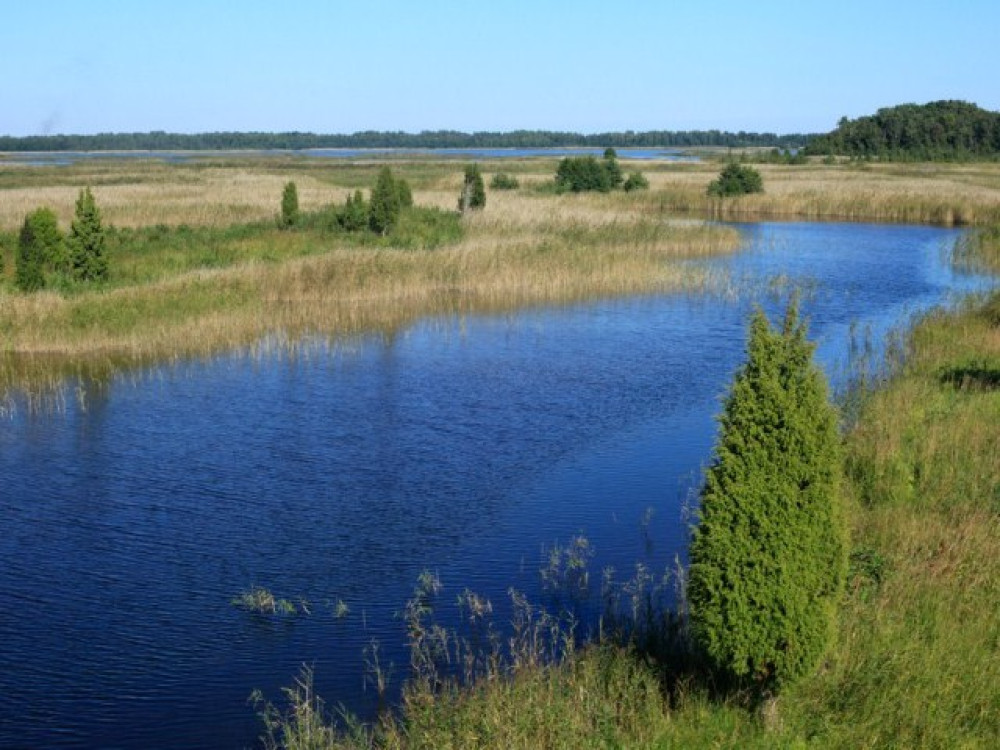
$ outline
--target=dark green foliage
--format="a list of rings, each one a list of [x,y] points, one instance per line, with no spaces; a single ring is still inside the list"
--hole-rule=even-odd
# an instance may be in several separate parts
[[[63,236],[58,227],[56,214],[48,208],[38,208],[26,217],[19,236],[16,264],[16,284],[22,291],[32,291],[45,287],[45,271],[66,271],[66,260]]]
[[[710,183],[707,190],[708,196],[721,197],[726,197],[757,193],[763,193],[763,182],[760,173],[751,167],[731,162],[721,172],[719,178]]]
[[[369,227],[378,234],[386,235],[397,222],[400,212],[399,194],[390,167],[383,167],[379,173],[375,186],[372,191],[369,214]]]
[[[813,155],[844,155],[857,158],[899,161],[918,160],[958,160],[978,158],[997,158],[1000,154],[1000,113],[988,111],[963,101],[938,101],[922,105],[908,104],[881,109],[874,115],[851,120],[842,117],[835,130],[810,142],[805,151]]]
[[[480,210],[485,207],[486,197],[484,182],[478,164],[470,164],[465,169],[462,192],[459,197],[458,208],[463,213],[467,210]]]
[[[345,204],[337,213],[337,222],[343,230],[354,232],[368,228],[370,212],[361,191],[357,190],[353,195],[348,194]]]
[[[88,188],[80,192],[76,205],[75,216],[67,242],[69,250],[69,269],[73,278],[80,281],[102,281],[108,278],[108,263],[105,247],[105,236],[100,214],[91,191]]]
[[[764,689],[773,689],[814,669],[829,642],[836,608],[846,574],[846,541],[838,491],[841,462],[835,412],[828,402],[825,380],[812,360],[812,348],[793,302],[780,331],[773,330],[760,310],[752,317],[747,362],[735,378],[720,419],[721,431],[700,498],[700,519],[691,543],[688,596],[693,637],[720,675],[738,682],[748,679]]]
[[[582,157],[568,157],[561,160],[558,165],[555,179],[557,187],[560,191],[583,192],[593,191],[608,192],[613,188],[607,169],[605,160],[598,161],[594,156],[584,156]]]
[[[519,188],[519,183],[516,177],[503,173],[495,174],[490,183],[490,188],[496,190],[515,190]]]
[[[296,183],[292,182],[288,182],[284,187],[281,203],[281,225],[285,227],[290,227],[296,224],[299,219],[299,206]]]
[[[396,179],[396,185],[398,196],[398,200],[401,210],[409,208],[413,206],[413,199],[411,187],[405,179]]]
[[[615,149],[610,147],[605,149],[603,157],[605,161],[603,165],[607,173],[610,189],[616,189],[622,186],[624,179],[623,173],[617,160],[617,155]]]
[[[640,172],[636,171],[629,174],[623,185],[623,189],[627,192],[631,192],[637,190],[645,190],[649,188],[649,182]]]

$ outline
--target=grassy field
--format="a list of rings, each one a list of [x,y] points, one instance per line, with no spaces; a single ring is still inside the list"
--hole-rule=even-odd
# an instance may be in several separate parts
[[[837,636],[819,672],[762,704],[738,695],[718,696],[691,662],[643,657],[644,650],[610,640],[573,652],[557,663],[531,657],[548,652],[545,639],[555,638],[543,621],[535,640],[518,639],[509,664],[488,669],[470,690],[436,686],[424,678],[413,681],[400,716],[387,715],[373,728],[342,720],[336,728],[305,674],[288,693],[288,712],[270,707],[264,743],[276,747],[494,748],[689,747],[995,748],[1000,744],[1000,377],[1000,294],[955,312],[930,314],[911,333],[909,359],[897,377],[866,396],[858,422],[846,433],[846,470],[852,538],[851,573],[838,621]]]

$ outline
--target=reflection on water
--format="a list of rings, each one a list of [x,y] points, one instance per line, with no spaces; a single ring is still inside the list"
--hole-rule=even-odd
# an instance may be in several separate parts
[[[618,300],[510,315],[423,320],[394,337],[302,348],[297,354],[236,355],[155,370],[136,382],[85,383],[57,414],[19,409],[0,426],[0,695],[0,746],[238,746],[251,744],[259,731],[246,699],[253,687],[275,696],[304,662],[314,664],[318,691],[329,701],[370,712],[376,696],[363,692],[363,648],[377,637],[397,679],[405,675],[404,628],[397,615],[423,568],[438,572],[450,602],[466,586],[499,602],[511,584],[540,598],[538,572],[546,547],[584,533],[595,548],[594,571],[610,565],[627,574],[638,559],[662,569],[684,554],[687,529],[681,515],[711,450],[720,395],[741,359],[747,313],[755,301],[775,312],[779,299],[802,282],[820,359],[832,374],[842,371],[853,324],[870,327],[876,337],[911,314],[983,281],[950,268],[941,251],[960,234],[954,230],[849,225],[767,224],[745,226],[753,246],[745,254],[709,261],[733,279],[733,294],[702,298],[679,296]],[[312,615],[282,620],[254,617],[230,605],[231,598],[254,584],[311,603]],[[339,599],[351,608],[340,620],[332,608]]]

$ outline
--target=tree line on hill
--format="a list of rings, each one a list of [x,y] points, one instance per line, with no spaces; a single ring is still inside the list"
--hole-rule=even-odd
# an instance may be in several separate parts
[[[345,134],[230,132],[187,134],[159,132],[139,133],[106,133],[91,135],[68,135],[0,136],[0,152],[52,151],[153,150],[290,150],[320,148],[529,148],[562,147],[701,147],[706,146],[799,148],[808,142],[814,135],[708,131],[679,131],[611,132],[592,134],[535,130],[466,133],[448,130],[415,133],[368,131]]]
[[[841,155],[859,158],[889,161],[941,161],[995,159],[1000,155],[1000,112],[992,112],[963,101],[938,101],[923,105],[907,104],[878,110],[876,114],[851,120],[843,117],[833,132],[813,139],[804,147],[808,155]]]

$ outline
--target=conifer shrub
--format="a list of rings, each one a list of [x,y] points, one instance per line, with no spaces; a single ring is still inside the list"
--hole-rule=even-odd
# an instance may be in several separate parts
[[[404,210],[413,206],[413,201],[412,190],[408,182],[404,179],[398,179],[395,181],[398,197],[398,202],[401,210]]]
[[[65,270],[66,261],[63,237],[58,227],[56,215],[50,208],[38,208],[26,217],[19,236],[15,270],[15,282],[18,288],[28,292],[43,288],[46,284],[45,275],[46,270]]]
[[[628,178],[624,182],[622,187],[624,191],[629,192],[640,190],[645,190],[649,188],[649,182],[640,172],[636,171],[629,174]]]
[[[297,190],[297,185],[293,182],[289,182],[284,186],[281,203],[281,225],[286,228],[294,226],[298,221],[300,217]]]
[[[68,240],[70,272],[73,278],[80,281],[102,281],[108,278],[108,261],[106,253],[105,231],[102,225],[100,213],[90,189],[86,188],[79,194]]]
[[[721,431],[700,497],[699,521],[691,542],[688,596],[692,637],[718,675],[735,684],[753,683],[762,690],[772,690],[814,669],[829,642],[846,569],[846,534],[842,519],[838,486],[841,462],[835,412],[828,401],[825,379],[812,360],[812,346],[793,302],[779,331],[773,330],[760,310],[751,321],[747,361],[735,378],[720,418]]]
[[[366,229],[369,225],[369,208],[365,201],[361,190],[356,190],[354,195],[348,194],[344,205],[337,213],[337,224],[346,231],[355,232]]]
[[[470,164],[465,169],[462,192],[459,198],[458,207],[463,213],[467,210],[480,210],[484,208],[486,203],[486,195],[484,182],[478,164]]]
[[[506,173],[501,172],[494,175],[490,182],[490,188],[496,190],[517,190],[520,186],[517,178]]]
[[[731,162],[723,169],[718,178],[710,183],[707,189],[707,195],[714,197],[727,197],[764,192],[762,177],[758,171],[752,167],[735,162]]]
[[[383,236],[389,233],[398,220],[401,208],[399,200],[399,193],[390,168],[384,166],[380,171],[371,195],[369,210],[369,225],[372,231]]]

